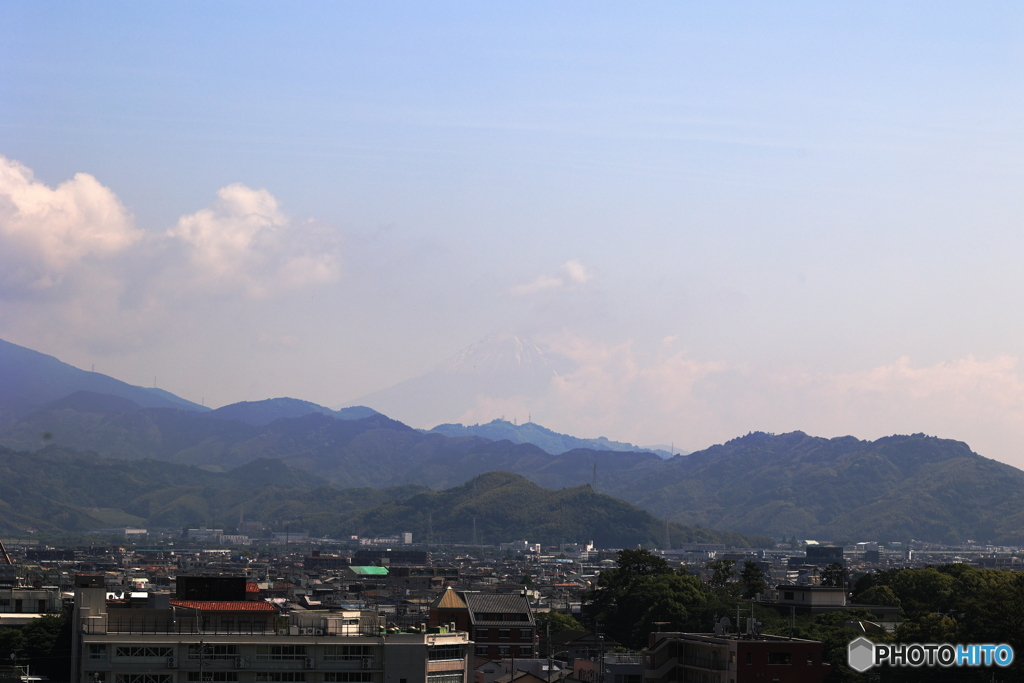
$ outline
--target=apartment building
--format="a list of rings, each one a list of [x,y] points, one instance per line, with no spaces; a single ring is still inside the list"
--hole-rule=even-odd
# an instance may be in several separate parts
[[[770,683],[821,683],[829,670],[829,665],[822,660],[823,648],[821,642],[794,638],[761,635],[677,633],[651,633],[651,646],[644,653],[643,683]]]
[[[281,617],[274,606],[263,601],[183,600],[151,595],[145,607],[126,605],[106,600],[101,576],[76,576],[72,683],[467,683],[471,643],[466,632],[388,633],[375,612],[367,610],[332,612],[299,611]]]

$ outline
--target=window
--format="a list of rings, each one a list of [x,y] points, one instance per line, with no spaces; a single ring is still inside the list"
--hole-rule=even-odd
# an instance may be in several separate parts
[[[239,681],[237,672],[215,671],[217,672],[203,671],[200,679],[200,672],[187,672],[187,680],[189,683],[216,682],[235,682]]]
[[[118,674],[115,677],[115,683],[172,683],[173,677],[171,674],[154,674],[132,673]]]
[[[748,651],[746,654],[746,664],[751,665],[752,663],[752,652]]]
[[[788,652],[768,652],[768,665],[792,665],[792,653]]]
[[[809,652],[807,654],[807,663],[808,665],[813,664],[813,654]]]
[[[443,672],[431,672],[427,674],[427,683],[463,683],[463,671],[445,671]]]
[[[301,683],[306,681],[305,672],[291,672],[283,671],[281,672],[256,672],[255,680],[258,682],[277,683]]]
[[[499,646],[499,655],[506,657],[511,655],[511,646]]]
[[[278,661],[291,660],[303,660],[306,656],[306,645],[257,645],[256,650],[256,656],[257,660],[274,660]]]
[[[428,659],[432,661],[445,660],[456,660],[463,659],[464,655],[463,648],[459,645],[442,645],[429,648],[428,655]]]
[[[532,629],[520,629],[520,639],[532,639]]]
[[[229,644],[203,644],[203,658],[205,661],[214,660],[228,660],[236,658],[239,654],[239,650],[237,645]],[[189,644],[187,658],[190,660],[198,660],[200,657],[200,644]]]
[[[107,657],[107,653],[106,644],[90,644],[88,658],[92,660],[105,660]]]
[[[324,647],[324,655],[323,659],[326,661],[350,661],[359,660],[365,657],[373,657],[373,650],[372,646],[345,645],[330,645]]]
[[[370,672],[332,672],[323,674],[325,683],[372,683],[374,674]]]
[[[115,650],[115,656],[119,658],[164,658],[173,656],[173,648],[169,646],[117,646]]]
[[[511,630],[509,629],[499,629],[498,631],[500,639],[506,639],[510,638]]]
[[[790,601],[794,600],[794,592],[789,591],[785,591],[783,595],[784,595],[784,600],[788,600]]]
[[[0,607],[9,607],[11,604],[11,599],[7,598],[0,598]]]
[[[475,632],[476,638],[486,638],[489,636],[488,629],[484,628],[478,628]]]
[[[519,654],[521,657],[526,656],[532,656],[532,646],[520,646],[519,650]]]
[[[488,656],[488,645],[479,645],[479,644],[475,646],[475,654],[478,656]]]

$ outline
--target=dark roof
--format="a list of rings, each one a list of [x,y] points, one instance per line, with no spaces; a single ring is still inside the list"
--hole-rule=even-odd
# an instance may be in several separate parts
[[[535,622],[527,599],[522,593],[490,593],[460,592],[461,596],[466,603],[469,610],[471,622],[477,626],[534,626]],[[482,616],[478,618],[477,615],[502,615],[495,618]]]
[[[170,604],[177,607],[207,611],[230,612],[276,612],[277,610],[272,604],[262,601],[213,601],[191,600],[171,600]]]

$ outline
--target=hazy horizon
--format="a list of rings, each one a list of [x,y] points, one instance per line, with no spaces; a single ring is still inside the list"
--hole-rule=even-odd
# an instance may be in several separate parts
[[[1024,271],[1021,29],[1024,9],[1014,4],[820,6],[815,4],[688,6],[406,4],[386,6],[246,3],[88,6],[5,3],[0,79],[0,337],[133,384],[158,387],[209,407],[284,395],[336,407],[424,375],[489,335],[510,331],[559,361],[557,375],[522,388],[480,391],[447,422],[476,422],[514,415],[570,435],[697,450],[752,431],[874,438],[921,432],[968,442],[979,454],[1024,468]]]

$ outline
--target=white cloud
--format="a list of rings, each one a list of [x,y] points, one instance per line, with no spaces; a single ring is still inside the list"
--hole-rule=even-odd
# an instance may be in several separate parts
[[[560,273],[552,274],[543,274],[528,283],[516,286],[511,289],[513,295],[528,295],[572,285],[581,285],[593,278],[593,273],[588,269],[577,259],[572,259],[563,264],[559,269]]]
[[[572,259],[563,264],[562,268],[568,276],[570,281],[580,284],[584,283],[591,279],[594,275],[577,259]]]
[[[219,288],[241,286],[252,297],[264,297],[279,291],[332,282],[340,275],[336,244],[324,244],[309,224],[296,224],[280,211],[277,200],[265,189],[255,190],[241,184],[232,184],[217,191],[218,201],[206,208],[180,218],[176,226],[167,232],[167,236],[185,245],[195,282],[205,287]]]
[[[341,248],[335,231],[310,221],[296,222],[283,213],[272,193],[236,184],[221,188],[213,204],[181,218],[173,228],[159,232],[140,230],[113,191],[83,172],[53,188],[35,179],[31,170],[0,155],[0,335],[14,342],[48,350],[72,361],[79,351],[88,355],[153,347],[188,327],[207,327],[247,300],[294,296],[298,291],[334,283],[340,274]]]
[[[0,156],[0,283],[3,287],[2,295],[8,297],[19,291],[43,290],[60,284],[67,275],[87,261],[112,257],[130,248],[140,240],[142,232],[133,227],[132,218],[111,190],[103,186],[91,175],[82,173],[52,189],[35,179],[31,170],[15,161]]]

